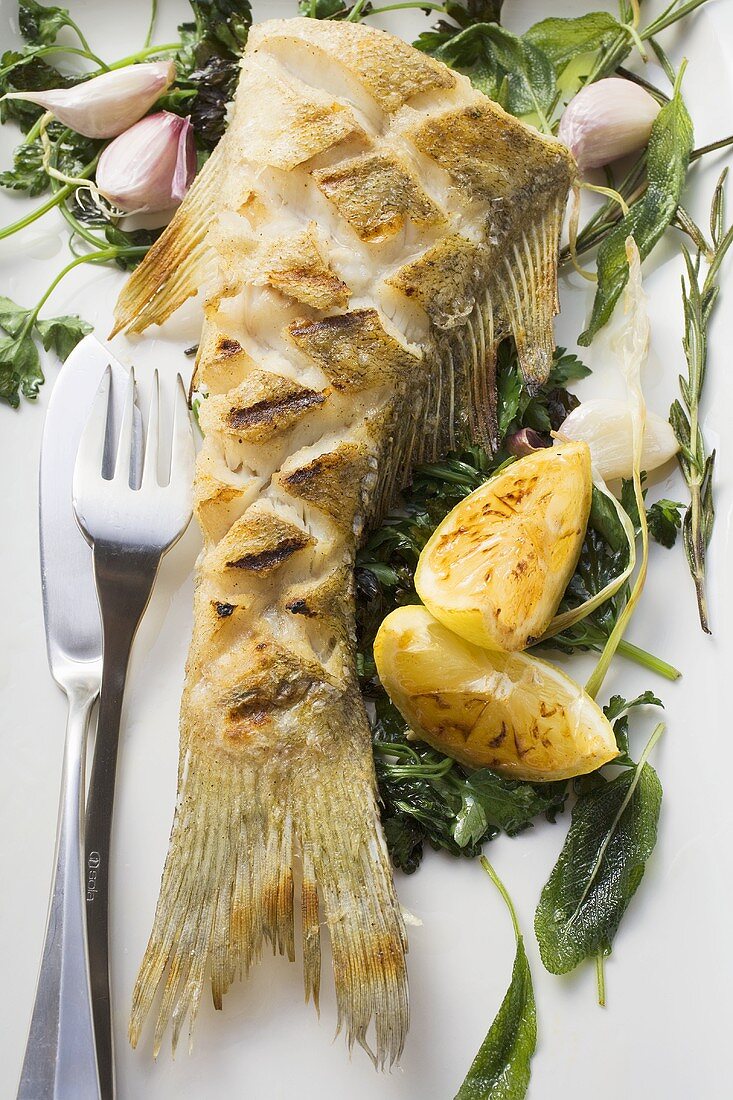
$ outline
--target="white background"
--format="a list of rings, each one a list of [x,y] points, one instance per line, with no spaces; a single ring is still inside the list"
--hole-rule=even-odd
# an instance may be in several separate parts
[[[672,686],[619,659],[605,687],[629,696],[649,686],[664,696],[668,729],[654,756],[665,790],[659,844],[607,963],[608,1008],[597,1008],[592,965],[559,979],[543,972],[532,932],[533,908],[564,839],[567,819],[491,845],[490,856],[515,899],[536,983],[540,1036],[529,1095],[536,1100],[651,1100],[719,1100],[732,1094],[728,1064],[733,950],[730,924],[733,811],[728,770],[731,730],[728,703],[733,656],[731,566],[733,380],[730,366],[733,286],[727,286],[715,321],[704,423],[707,442],[718,448],[717,519],[710,561],[711,640],[701,634],[682,551],[653,547],[649,582],[628,636],[683,669],[684,678]],[[268,957],[246,983],[234,986],[219,1014],[204,997],[192,1056],[182,1048],[173,1062],[167,1046],[154,1064],[149,1029],[137,1053],[126,1042],[126,1020],[134,978],[151,925],[175,798],[178,702],[190,629],[191,573],[199,536],[193,528],[166,560],[133,655],[125,707],[115,823],[112,928],[119,1100],[209,1100],[213,1098],[447,1100],[453,1096],[505,993],[513,960],[512,928],[498,895],[478,866],[428,852],[419,874],[397,877],[401,902],[424,923],[410,929],[412,1026],[402,1067],[379,1077],[359,1050],[350,1061],[342,1039],[332,1044],[335,1015],[329,974],[325,966],[321,1020],[302,1003],[301,966]],[[39,962],[52,860],[65,711],[63,698],[47,673],[37,547],[37,467],[44,408],[59,367],[51,360],[39,401],[15,411],[0,407],[1,588],[0,741],[0,1098],[15,1096]],[[730,0],[714,0],[662,41],[675,60],[690,57],[685,89],[700,145],[733,131],[733,12]],[[682,358],[679,239],[673,231],[645,269],[653,326],[653,348],[644,381],[650,406],[664,415],[674,394]],[[0,246],[0,291],[29,307],[68,258],[62,221],[54,212]],[[81,0],[69,5],[97,51],[110,60],[140,48],[148,18],[148,3]],[[122,275],[106,269],[80,269],[64,282],[43,311],[46,316],[78,311],[105,337]],[[168,378],[191,367],[180,350],[197,339],[196,311],[188,310],[165,339],[115,347],[124,361],[157,365]],[[562,280],[563,314],[557,324],[557,340],[571,347],[589,312],[592,289],[573,275]],[[578,14],[594,5],[576,0],[517,0],[506,5],[509,25],[519,31],[548,14]],[[714,182],[726,158],[719,155],[692,170],[687,205],[704,223]],[[595,375],[582,389],[609,392],[617,386],[608,340],[601,336],[585,356]],[[156,41],[171,41],[175,24],[188,10],[183,0],[163,2]],[[383,17],[382,24],[410,39],[430,22],[419,12]],[[0,0],[0,37],[4,48],[17,40],[15,0]],[[295,0],[254,4],[256,18],[295,13]],[[0,225],[29,209],[22,199],[1,193]],[[652,492],[685,499],[679,476],[672,467]],[[17,134],[9,125],[0,132],[2,165],[8,165]],[[635,748],[645,740],[654,718],[650,714],[634,728]]]

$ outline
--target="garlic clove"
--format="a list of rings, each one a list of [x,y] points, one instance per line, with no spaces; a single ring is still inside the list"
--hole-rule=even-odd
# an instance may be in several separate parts
[[[96,174],[96,185],[100,193],[118,208],[126,212],[150,212],[170,209],[181,203],[195,175],[196,159],[193,129],[189,120],[168,112],[158,112],[144,118],[120,135],[105,148],[98,163]]]
[[[632,81],[616,77],[610,77],[586,86],[570,101],[561,118],[558,137],[573,153],[581,172],[608,164],[647,145],[653,124],[661,107],[646,90]]]
[[[514,456],[518,458],[524,457],[538,450],[552,445],[551,443],[547,443],[539,433],[533,429],[529,428],[523,428],[509,436],[505,442],[506,449]]]
[[[175,80],[175,66],[173,62],[162,61],[129,66],[107,72],[67,89],[56,89],[34,92],[11,92],[5,98],[20,99],[37,104],[53,114],[58,121],[84,136],[97,139],[115,137],[140,120]]]
[[[633,430],[631,410],[624,401],[600,398],[584,401],[569,414],[557,432],[557,443],[569,440],[584,441],[589,445],[594,469],[607,481],[631,477],[633,469]],[[647,411],[643,441],[641,468],[648,472],[666,463],[679,451],[679,445],[670,424],[654,413]]]

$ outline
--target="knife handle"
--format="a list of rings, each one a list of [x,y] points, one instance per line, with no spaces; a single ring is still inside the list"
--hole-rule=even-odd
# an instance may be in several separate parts
[[[99,1082],[95,1049],[85,922],[82,832],[86,743],[90,713],[99,691],[98,678],[83,676],[65,685],[69,706],[64,757],[54,873],[45,940],[32,1017],[18,1093],[18,1100],[100,1100]]]

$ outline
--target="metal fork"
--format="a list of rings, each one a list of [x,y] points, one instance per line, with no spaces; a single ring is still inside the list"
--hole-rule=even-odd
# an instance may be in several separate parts
[[[103,629],[103,671],[96,739],[87,804],[85,836],[87,927],[94,1025],[102,1100],[111,1100],[115,1093],[110,994],[108,920],[111,829],[122,702],[131,647],[138,626],[149,601],[161,558],[183,534],[190,520],[195,447],[181,375],[177,378],[169,479],[165,485],[159,482],[159,381],[155,371],[140,487],[131,486],[131,459],[135,410],[135,373],[130,373],[113,475],[109,480],[102,475],[110,384],[109,370],[104,377],[80,442],[73,479],[73,504],[78,524],[93,549],[95,579]]]

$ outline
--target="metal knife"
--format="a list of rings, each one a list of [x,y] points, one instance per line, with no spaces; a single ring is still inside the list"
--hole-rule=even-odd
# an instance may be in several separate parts
[[[17,1100],[98,1100],[101,1095],[95,1048],[85,921],[87,879],[94,869],[84,867],[83,844],[85,755],[89,718],[100,689],[102,666],[102,632],[92,566],[92,554],[75,521],[72,505],[72,480],[79,440],[104,370],[111,363],[113,384],[112,419],[120,422],[128,373],[91,334],[83,339],[70,355],[56,382],[49,403],[42,440],[39,491],[41,574],[48,658],[53,677],[68,697],[68,711],[54,872],[45,941]],[[140,465],[142,439],[140,434],[132,461]]]

